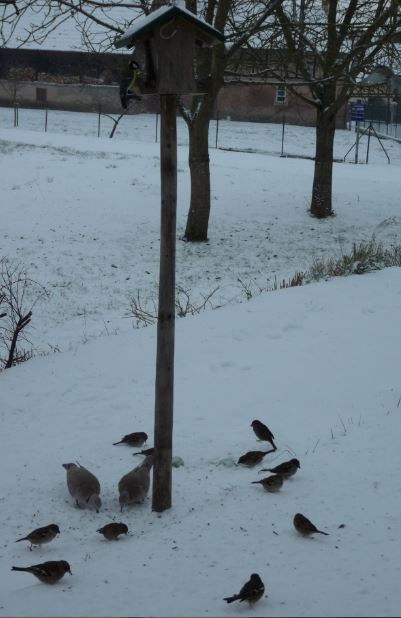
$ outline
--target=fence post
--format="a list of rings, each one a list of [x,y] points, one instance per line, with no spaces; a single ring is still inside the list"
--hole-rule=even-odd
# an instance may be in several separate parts
[[[45,114],[45,132],[47,132],[48,120],[48,110],[46,107]]]
[[[284,144],[285,126],[285,114],[283,114],[282,121],[282,130],[281,149],[281,155],[279,156],[283,157],[284,155]]]
[[[99,105],[98,112],[98,138],[100,137],[101,119],[101,105]]]
[[[219,124],[219,112],[217,108],[216,113],[216,126],[215,143],[215,147],[217,150],[218,146],[218,142]]]

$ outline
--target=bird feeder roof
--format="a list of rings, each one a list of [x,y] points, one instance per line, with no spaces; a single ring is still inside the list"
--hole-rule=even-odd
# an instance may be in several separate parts
[[[146,16],[140,18],[120,37],[116,38],[114,43],[116,48],[120,48],[125,47],[129,48],[133,47],[138,39],[142,39],[151,33],[155,28],[163,25],[176,17],[181,18],[193,26],[197,27],[199,31],[211,39],[212,43],[216,43],[223,42],[225,38],[223,33],[216,29],[212,26],[187,9],[174,5],[163,5]]]

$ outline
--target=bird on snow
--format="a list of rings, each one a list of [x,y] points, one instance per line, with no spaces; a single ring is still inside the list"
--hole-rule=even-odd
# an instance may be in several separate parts
[[[125,435],[120,441],[113,444],[113,445],[124,444],[135,447],[140,447],[148,440],[148,435],[144,432],[136,432]]]
[[[143,456],[153,455],[154,453],[154,447],[149,447],[151,448],[141,450],[141,451],[133,453],[133,455],[145,455]]]
[[[49,561],[28,567],[19,567],[13,566],[11,570],[30,573],[39,579],[41,582],[49,584],[55,584],[68,572],[71,574],[70,566],[68,562],[64,560],[58,561]]]
[[[298,513],[293,517],[293,522],[294,526],[299,533],[304,536],[309,536],[315,533],[326,535],[330,535],[328,533],[321,531],[306,517],[300,513]]]
[[[77,506],[85,508],[86,507],[93,509],[95,509],[98,513],[101,506],[100,491],[100,484],[96,476],[84,467],[79,464],[68,463],[62,464],[67,472],[67,485],[69,492],[76,502]]]
[[[121,478],[118,484],[119,496],[119,501],[122,513],[123,506],[130,504],[141,502],[144,500],[149,490],[150,482],[150,471],[153,465],[153,455],[147,455],[141,465],[136,467]]]
[[[254,432],[259,440],[265,441],[269,442],[272,446],[274,450],[278,450],[274,442],[274,436],[270,430],[265,424],[258,420],[254,420],[251,424],[252,429],[253,428]]]
[[[278,465],[273,468],[267,469],[263,469],[259,472],[268,471],[283,476],[284,479],[288,479],[289,477],[294,475],[300,467],[300,463],[298,459],[294,458],[290,460],[282,463]]]
[[[237,463],[249,466],[253,466],[261,462],[264,456],[275,451],[273,449],[266,451],[250,451],[246,453],[239,458]]]
[[[33,545],[40,545],[45,544],[50,542],[54,539],[56,535],[60,533],[59,527],[55,524],[50,524],[50,525],[38,528],[29,533],[28,535],[15,541],[16,542],[25,541],[29,541],[31,544],[29,548],[31,551]]]
[[[280,490],[283,484],[283,476],[275,474],[257,481],[253,481],[250,483],[257,484],[261,484],[266,491],[271,493],[276,492]]]
[[[239,593],[232,596],[224,598],[227,603],[231,603],[237,600],[241,602],[247,600],[251,605],[256,602],[264,595],[265,587],[259,575],[255,573],[253,573],[250,578],[250,580],[243,585]]]
[[[113,522],[108,524],[107,524],[101,528],[96,531],[100,533],[108,540],[118,540],[118,536],[121,534],[128,534],[128,528],[126,524],[122,523]]]

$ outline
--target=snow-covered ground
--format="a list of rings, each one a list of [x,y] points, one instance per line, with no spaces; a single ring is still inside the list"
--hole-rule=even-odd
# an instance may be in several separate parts
[[[129,447],[111,445],[129,431],[147,431],[152,445],[156,336],[155,326],[135,330],[128,314],[130,297],[139,289],[144,298],[157,294],[159,221],[159,158],[151,127],[141,140],[105,139],[85,134],[89,118],[83,118],[81,135],[39,132],[33,128],[1,129],[2,219],[0,254],[25,264],[30,276],[49,289],[50,297],[35,307],[31,337],[38,352],[59,348],[63,353],[39,356],[0,375],[0,429],[3,472],[0,478],[2,521],[0,549],[0,616],[13,616],[398,616],[401,599],[399,547],[401,538],[400,504],[401,356],[401,268],[396,268],[255,296],[247,302],[240,282],[266,286],[309,266],[313,258],[339,256],[357,241],[375,237],[387,244],[400,244],[401,218],[399,211],[401,146],[387,143],[392,161],[388,166],[373,140],[370,165],[335,164],[334,177],[334,218],[318,222],[307,215],[313,168],[311,160],[211,150],[213,203],[208,244],[177,243],[177,282],[198,298],[219,286],[213,300],[223,308],[176,321],[176,349],[174,452],[186,465],[173,470],[173,508],[159,516],[151,511],[150,498],[142,505],[119,513],[117,482],[137,461]],[[77,460],[99,476],[104,504],[99,514],[75,508],[67,491],[62,463]],[[280,132],[274,127],[227,122],[229,146],[280,151]],[[265,447],[256,440],[249,423],[256,418],[270,425],[279,449],[252,470],[234,465],[241,453]],[[259,470],[295,456],[301,460],[301,470],[275,495],[250,482],[261,477]],[[11,565],[24,566],[54,559],[69,560],[73,574],[50,588],[28,574],[11,572]],[[221,599],[238,591],[253,571],[260,574],[268,594],[251,611],[245,603],[228,605]],[[56,522],[62,534],[49,545],[29,551],[26,544],[13,542],[36,527]],[[179,193],[178,234],[184,231],[189,192],[186,148],[179,147]],[[304,540],[293,528],[292,517],[300,511],[329,535]],[[115,543],[105,541],[95,530],[112,520],[126,522],[131,533]],[[293,127],[292,146],[308,154],[313,145],[313,130]],[[344,154],[353,143],[354,133],[337,132],[336,152]],[[137,117],[135,122],[152,123],[152,118]]]
[[[44,112],[21,110],[19,129],[0,128],[2,183],[2,228],[0,234],[0,254],[23,262],[31,277],[46,287],[50,296],[46,302],[35,305],[32,340],[37,351],[63,350],[97,336],[131,329],[130,301],[139,291],[143,304],[157,297],[159,254],[158,246],[160,222],[159,144],[155,144],[155,116],[145,115],[124,118],[114,139],[93,137],[93,129],[97,130],[97,115],[49,112],[49,133],[44,133],[40,121]],[[392,161],[389,166],[378,141],[371,139],[370,163],[360,165],[337,163],[334,170],[334,208],[337,216],[324,221],[317,221],[308,216],[314,162],[305,159],[281,158],[281,126],[224,121],[219,124],[220,146],[269,150],[271,155],[233,152],[211,149],[212,209],[209,230],[210,243],[197,245],[177,241],[177,284],[189,292],[195,303],[218,287],[210,302],[219,305],[245,299],[244,288],[272,287],[276,276],[279,280],[309,267],[313,258],[339,256],[350,249],[353,242],[370,239],[372,235],[386,243],[400,243],[401,217],[397,196],[401,190],[401,144],[385,141]],[[179,121],[178,184],[178,237],[184,234],[190,191],[185,127]],[[286,152],[313,155],[314,129],[287,126]],[[337,131],[335,155],[340,158],[354,142],[355,134],[348,131]],[[0,108],[1,126],[9,127],[6,116],[11,110]]]

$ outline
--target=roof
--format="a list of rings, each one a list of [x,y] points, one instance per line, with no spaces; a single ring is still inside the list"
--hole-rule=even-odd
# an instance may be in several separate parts
[[[138,19],[121,37],[116,38],[115,43],[115,48],[128,47],[133,47],[137,39],[141,38],[158,26],[168,22],[173,18],[178,16],[197,26],[207,34],[212,37],[222,42],[225,38],[223,33],[216,29],[212,26],[187,9],[174,5],[163,5],[148,15]]]

